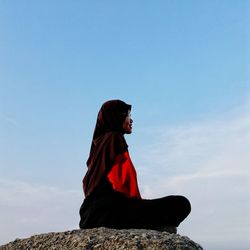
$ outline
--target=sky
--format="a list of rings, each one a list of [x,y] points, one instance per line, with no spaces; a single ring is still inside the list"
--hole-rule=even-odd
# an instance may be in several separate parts
[[[52,231],[63,231],[77,229],[79,220],[78,210],[84,198],[81,181],[86,171],[86,163],[98,111],[103,102],[112,99],[120,99],[132,105],[133,133],[126,137],[131,157],[137,171],[139,185],[143,198],[154,198],[174,194],[184,195],[192,202],[192,213],[178,228],[178,232],[201,244],[206,249],[221,250],[250,249],[250,198],[250,120],[249,39],[249,1],[241,0],[199,1],[195,0],[157,1],[115,1],[45,0],[41,1],[21,0],[0,0],[0,212],[0,245],[15,239]]]

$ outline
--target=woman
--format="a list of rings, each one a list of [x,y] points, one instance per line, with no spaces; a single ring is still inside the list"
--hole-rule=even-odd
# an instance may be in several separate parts
[[[87,163],[88,169],[83,181],[83,187],[85,195],[84,201],[80,209],[80,228],[85,229],[85,228],[106,227],[120,229],[130,228],[164,230],[171,232],[176,232],[176,227],[187,217],[191,210],[191,206],[188,200],[182,196],[169,196],[153,200],[142,199],[140,193],[137,182],[136,172],[129,155],[128,146],[123,135],[132,133],[131,105],[119,100],[112,100],[104,103],[99,111],[96,124],[89,156]]]

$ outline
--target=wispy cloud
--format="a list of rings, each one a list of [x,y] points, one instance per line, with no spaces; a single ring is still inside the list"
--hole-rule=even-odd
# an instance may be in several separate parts
[[[144,137],[137,141],[136,145],[133,145],[131,154],[138,173],[140,187],[145,198],[151,198],[174,194],[181,194],[189,198],[192,204],[192,212],[188,219],[180,225],[179,233],[186,235],[199,242],[207,249],[246,249],[250,244],[248,237],[250,233],[250,201],[248,197],[250,192],[250,117],[244,113],[240,115],[231,117],[222,117],[208,121],[198,121],[184,126],[174,127],[163,127],[145,132],[148,144],[143,144]],[[21,238],[43,232],[69,230],[78,227],[79,216],[78,211],[83,198],[81,190],[64,190],[54,187],[37,185],[16,181],[0,180],[0,229],[1,233],[0,244],[13,240],[17,237]]]
[[[14,126],[18,126],[18,121],[17,123],[16,117],[15,119],[12,115],[8,114],[0,114],[0,120],[1,120],[9,124]]]
[[[250,234],[250,199],[248,198],[250,191],[250,116],[246,113],[234,117],[224,117],[208,121],[198,122],[175,128],[165,127],[155,129],[153,135],[151,132],[147,132],[151,142],[142,148],[137,149],[136,155],[143,155],[144,159],[141,158],[136,162],[140,184],[142,191],[144,197],[150,198],[174,194],[181,194],[186,196],[191,200],[193,211],[188,220],[184,222],[180,228],[180,232],[184,233],[201,242],[209,242],[211,248],[213,241],[232,248],[241,242],[244,246],[250,243],[246,236]]]
[[[50,231],[56,231],[71,230],[77,228],[79,219],[78,211],[83,198],[81,190],[77,191],[71,190],[64,190],[54,187],[34,185],[27,183],[16,181],[6,181],[0,180],[0,222],[1,220],[0,229],[1,233],[0,240],[0,244],[19,238],[28,237],[34,234],[42,233]]]

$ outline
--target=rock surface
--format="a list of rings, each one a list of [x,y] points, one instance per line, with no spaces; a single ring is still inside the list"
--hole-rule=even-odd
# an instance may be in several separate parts
[[[31,236],[30,238],[24,239],[18,239],[5,245],[0,246],[0,250],[30,250],[34,249],[47,250],[77,250],[79,249],[90,250],[145,250],[143,249],[152,250],[202,250],[202,247],[198,244],[194,242],[187,237],[176,234],[172,234],[165,232],[161,232],[152,230],[134,229],[124,230],[119,230],[103,228],[94,228],[96,229],[81,230],[77,230],[55,233],[50,233]]]

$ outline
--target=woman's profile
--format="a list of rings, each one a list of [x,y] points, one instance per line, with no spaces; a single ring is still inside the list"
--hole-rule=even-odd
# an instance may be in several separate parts
[[[83,180],[83,187],[85,198],[80,209],[80,228],[85,229],[89,228],[102,227],[121,229],[127,229],[129,228],[163,230],[174,233],[181,222],[187,217],[191,210],[190,202],[185,197],[177,195],[173,195],[155,199],[146,199],[142,198],[138,186],[136,172],[130,157],[124,134],[132,134],[131,106],[120,100],[110,100],[103,104],[98,114],[89,156],[87,163],[87,172]]]

